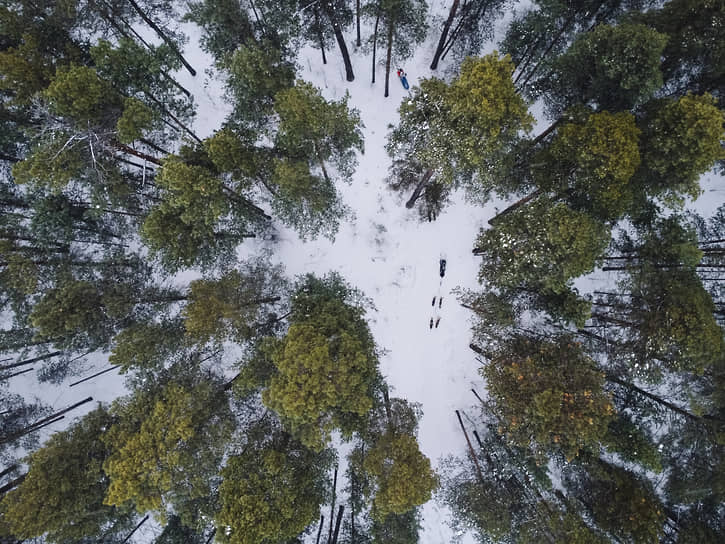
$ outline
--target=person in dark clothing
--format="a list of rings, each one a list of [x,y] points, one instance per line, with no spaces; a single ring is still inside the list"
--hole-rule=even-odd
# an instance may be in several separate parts
[[[439,264],[439,270],[440,276],[442,279],[445,275],[446,267],[446,259],[440,259]]]

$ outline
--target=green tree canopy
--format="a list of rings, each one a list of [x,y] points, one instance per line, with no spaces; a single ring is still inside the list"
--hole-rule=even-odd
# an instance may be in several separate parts
[[[301,279],[292,297],[292,312],[288,333],[276,343],[270,357],[277,370],[263,396],[264,403],[278,413],[305,445],[317,451],[321,451],[329,440],[331,431],[339,427],[346,437],[359,427],[362,419],[372,409],[374,387],[379,379],[377,354],[373,338],[363,318],[364,310],[359,295],[335,273],[322,278],[309,275]]]
[[[284,293],[285,283],[281,270],[261,262],[250,263],[238,270],[229,271],[217,280],[202,279],[191,282],[189,292],[189,302],[183,310],[184,322],[187,333],[194,341],[202,343],[214,338],[220,341],[231,338],[240,343],[247,341],[254,337],[267,320],[274,317],[273,311]]]
[[[550,192],[569,203],[573,209],[589,212],[593,216],[605,221],[617,219],[631,204],[632,198],[630,181],[640,163],[640,155],[638,143],[640,133],[631,114],[623,112],[615,114],[605,112],[589,114],[579,122],[566,123],[558,129],[553,141],[532,159],[533,178],[540,189]]]
[[[646,26],[633,24],[620,24],[616,26],[600,25],[590,31],[579,34],[569,49],[552,63],[552,71],[548,78],[538,83],[544,90],[545,99],[549,107],[557,116],[570,107],[577,104],[593,105],[598,111],[607,110],[614,111],[627,110],[646,102],[663,84],[660,66],[660,60],[668,37]]]
[[[584,503],[598,526],[621,540],[629,542],[657,542],[663,534],[663,526],[665,515],[663,506],[649,481],[625,469],[600,460],[596,460],[582,467],[583,469],[566,478],[566,486],[569,492]]]
[[[210,488],[221,461],[225,445],[232,429],[231,415],[224,395],[206,379],[193,386],[187,386],[172,382],[155,391],[138,390],[130,397],[116,401],[110,410],[117,420],[102,438],[112,453],[102,464],[111,481],[104,503],[110,505],[134,504],[139,513],[152,510],[163,520],[169,506],[187,523],[192,523],[199,514],[197,500],[210,501],[212,497]],[[186,509],[186,503],[191,503],[191,509]]]
[[[655,102],[648,107],[642,128],[641,148],[642,166],[636,177],[637,182],[649,197],[662,197],[669,203],[681,203],[684,196],[696,198],[702,193],[698,182],[700,176],[714,166],[715,162],[725,157],[721,142],[725,135],[724,114],[717,106],[716,100],[708,94],[697,96],[689,94],[678,99],[667,99]]]
[[[552,204],[545,199],[539,199],[501,218],[494,227],[481,232],[476,243],[476,253],[483,257],[478,280],[503,289],[525,288],[544,294],[549,293],[559,294],[570,290],[572,279],[592,271],[603,253],[609,240],[609,229],[586,213],[575,211],[561,203]]]
[[[363,463],[365,470],[373,476],[377,487],[373,501],[373,516],[382,521],[388,514],[403,514],[428,501],[438,485],[438,479],[431,467],[430,460],[421,453],[416,438],[403,432],[390,431],[383,434],[366,454]]]
[[[254,441],[246,446],[241,454],[230,457],[222,472],[222,482],[219,488],[220,509],[216,516],[217,538],[222,542],[232,544],[268,544],[291,541],[320,516],[320,506],[327,500],[328,492],[327,473],[331,465],[332,457],[329,450],[314,452],[280,429],[268,429],[264,440]]]
[[[101,467],[111,453],[101,437],[115,419],[103,408],[99,407],[66,430],[54,434],[46,444],[28,457],[29,472],[19,487],[6,495],[0,504],[4,521],[8,524],[14,535],[21,538],[45,537],[49,542],[62,543],[72,541],[77,542],[86,537],[129,531],[133,514],[129,504],[119,507],[103,504],[110,480]]]
[[[509,154],[520,141],[522,131],[529,131],[533,121],[522,98],[516,93],[511,77],[513,66],[508,57],[501,57],[495,52],[482,58],[467,58],[461,66],[460,74],[449,84],[435,78],[425,79],[413,91],[413,95],[402,102],[400,108],[400,122],[390,133],[386,149],[395,162],[391,175],[392,179],[411,169],[421,175],[426,171],[430,171],[439,185],[466,186],[471,197],[484,201],[516,159]],[[420,181],[416,193],[420,194],[420,185]]]
[[[518,336],[504,342],[493,355],[489,363],[482,369],[496,413],[508,437],[522,447],[531,447],[542,460],[547,452],[560,452],[570,461],[582,451],[596,451],[614,412],[610,397],[603,389],[604,377],[595,364],[572,338],[563,336],[551,342]]]

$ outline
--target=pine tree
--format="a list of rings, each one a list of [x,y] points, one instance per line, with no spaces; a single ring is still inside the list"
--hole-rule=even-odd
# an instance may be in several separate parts
[[[100,406],[67,430],[54,434],[44,446],[28,457],[29,473],[20,486],[6,495],[0,504],[3,512],[3,519],[17,537],[26,538],[45,536],[48,541],[59,543],[71,541],[78,542],[87,537],[91,538],[103,535],[123,534],[129,530],[133,519],[133,511],[129,504],[117,507],[105,505],[103,501],[110,481],[101,466],[111,453],[101,437],[106,428],[113,424],[113,416]]]
[[[193,524],[199,515],[211,515],[212,496],[210,486],[221,462],[225,445],[234,426],[225,397],[209,379],[199,381],[199,376],[189,376],[197,385],[189,385],[172,382],[155,390],[137,390],[132,396],[116,401],[110,410],[117,420],[101,438],[112,453],[103,461],[103,469],[110,479],[110,484],[103,504],[119,506],[131,501],[140,513],[152,510],[160,520],[165,518],[168,506],[172,506],[185,524]]]
[[[720,143],[723,137],[723,113],[716,105],[715,99],[711,95],[694,96],[689,94],[678,99],[666,99],[649,104],[642,128],[641,146],[642,166],[636,177],[636,182],[648,196],[664,198],[668,204],[681,204],[685,195],[695,199],[700,194],[699,177],[725,156]]]
[[[430,465],[430,461],[420,452],[416,438],[408,434],[394,431],[383,433],[366,455],[363,464],[366,471],[373,476],[377,487],[372,504],[374,519],[383,520],[390,514],[404,514],[419,505],[427,502],[438,485],[437,478]]]
[[[385,44],[386,51],[385,70],[385,86],[384,97],[389,96],[389,79],[394,59],[399,65],[412,56],[413,48],[424,40],[427,29],[426,15],[427,11],[427,4],[420,0],[379,0],[375,10],[378,21],[384,31],[372,38]],[[374,48],[378,45],[376,41]]]
[[[630,181],[640,164],[639,131],[631,114],[623,112],[614,115],[606,112],[586,114],[579,122],[570,122],[558,127],[553,140],[531,159],[532,178],[538,190],[553,195],[554,200],[562,199],[575,210],[587,212],[592,216],[603,221],[611,221],[621,216],[632,204],[633,197],[630,186]]]
[[[230,457],[221,474],[223,479],[219,488],[220,509],[216,515],[217,537],[221,542],[232,544],[255,544],[261,542],[290,542],[318,518],[321,504],[325,502],[329,493],[326,475],[333,459],[330,450],[314,452],[280,429],[264,425],[265,434],[259,437],[259,431],[249,437],[249,442],[241,454]]]
[[[580,34],[568,50],[553,62],[551,74],[537,83],[554,118],[564,111],[575,104],[593,105],[598,111],[612,111],[629,110],[647,101],[663,84],[660,68],[660,59],[668,37],[642,25],[621,24],[616,26],[600,25],[589,32]]]
[[[320,279],[310,275],[301,279],[293,295],[289,330],[283,338],[278,340],[270,357],[277,370],[263,396],[264,404],[276,411],[302,443],[316,451],[321,451],[329,440],[331,431],[338,427],[346,437],[360,427],[361,421],[373,406],[373,388],[379,377],[377,367],[378,362],[375,345],[367,325],[363,319],[364,309],[359,293],[350,287],[338,275],[332,274]]]
[[[507,438],[522,447],[529,447],[542,461],[548,452],[563,454],[569,461],[583,452],[596,452],[615,411],[608,394],[603,390],[604,378],[593,363],[571,337],[561,337],[550,342],[517,336],[505,342],[492,354],[492,358],[482,369],[493,404],[493,409]]]
[[[662,69],[667,90],[675,95],[682,95],[688,92],[697,94],[710,93],[721,98],[725,91],[724,79],[725,71],[725,51],[720,35],[720,29],[725,21],[725,6],[721,1],[697,0],[674,0],[665,4],[659,9],[653,9],[634,16],[636,20],[648,25],[669,37],[663,53]]]
[[[585,213],[575,211],[561,203],[551,204],[542,198],[500,219],[493,228],[482,231],[477,240],[475,252],[483,257],[478,280],[503,289],[524,289],[545,294],[549,292],[556,294],[568,291],[574,278],[592,271],[601,258],[609,240],[609,229]]]
[[[513,66],[507,57],[499,58],[497,52],[479,59],[469,58],[463,62],[459,76],[449,84],[435,78],[425,79],[414,89],[413,96],[402,103],[399,109],[402,121],[391,131],[386,148],[395,163],[390,178],[394,180],[400,176],[418,182],[406,206],[412,207],[432,180],[443,186],[466,187],[471,197],[484,202],[513,164],[511,152],[520,141],[522,131],[530,130],[532,119],[522,98],[516,94],[510,77]],[[402,179],[398,179],[399,187],[403,187]]]
[[[189,302],[183,310],[184,324],[187,333],[195,342],[204,343],[212,339],[220,342],[230,338],[239,343],[250,341],[258,334],[257,329],[262,327],[273,315],[285,291],[285,281],[280,269],[262,262],[250,263],[241,266],[241,270],[229,271],[217,280],[194,280],[189,287]]]
[[[493,37],[494,25],[495,21],[503,14],[507,4],[507,0],[464,0],[461,4],[460,0],[453,0],[434,54],[430,69],[435,71],[440,60],[444,59],[448,53],[452,51],[457,59],[469,56],[475,56],[480,53],[483,43]]]

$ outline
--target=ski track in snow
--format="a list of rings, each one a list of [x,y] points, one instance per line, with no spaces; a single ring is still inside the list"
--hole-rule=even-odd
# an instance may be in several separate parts
[[[411,88],[422,78],[433,76],[444,77],[449,67],[447,59],[434,74],[428,67],[440,29],[432,24],[427,41],[417,48],[414,58],[404,62],[392,61],[389,98],[384,98],[384,64],[377,67],[375,85],[370,84],[371,56],[354,46],[354,30],[345,33],[356,78],[352,83],[345,81],[342,61],[336,48],[328,52],[328,65],[322,65],[319,51],[306,47],[298,53],[298,77],[316,84],[326,98],[337,100],[350,93],[349,106],[359,109],[364,126],[365,148],[350,184],[338,184],[347,205],[354,210],[355,218],[342,224],[334,242],[323,238],[303,243],[295,233],[279,224],[276,242],[253,241],[238,248],[240,260],[269,248],[273,261],[283,263],[289,277],[310,272],[320,275],[335,270],[372,300],[376,308],[366,316],[379,348],[384,351],[380,367],[393,395],[422,405],[419,433],[420,447],[436,467],[442,455],[466,456],[466,445],[454,414],[456,408],[475,414],[477,401],[470,390],[473,386],[483,395],[477,363],[468,346],[470,339],[470,312],[461,307],[451,290],[456,287],[477,288],[477,259],[470,253],[477,233],[505,203],[495,199],[483,207],[467,204],[459,192],[434,223],[420,222],[416,211],[404,208],[404,199],[388,190],[385,181],[390,160],[384,149],[390,124],[397,124],[399,103],[408,96],[394,72],[398,66],[406,70]],[[181,27],[190,39],[183,54],[198,71],[196,78],[181,70],[176,75],[181,84],[193,91],[197,108],[195,130],[202,139],[220,127],[229,109],[220,81],[204,72],[213,62],[198,46],[198,28],[186,23]],[[13,379],[12,391],[42,398],[58,409],[91,394],[97,401],[109,402],[124,393],[123,378],[111,372],[71,389],[37,384],[34,377],[24,375]],[[432,500],[422,508],[421,544],[439,544],[457,541],[467,544],[475,542],[473,535],[454,535],[446,522],[448,516],[446,508]],[[712,212],[724,199],[722,178],[713,174],[703,178],[704,195],[694,206],[702,212]],[[613,276],[600,272],[575,282],[585,292],[595,283],[611,283]],[[134,537],[135,542],[149,542],[160,532],[157,523],[147,523]],[[433,0],[430,9],[443,16],[448,12],[443,0]],[[531,108],[539,121],[534,133],[549,125],[538,107]],[[43,436],[66,427],[73,417],[51,426]],[[439,260],[443,254],[448,262],[444,279],[439,276]],[[96,406],[94,402],[73,413],[78,418]],[[185,283],[195,275],[189,271],[177,278]],[[94,371],[105,367],[105,358],[97,358]],[[430,318],[441,319],[438,328],[429,328]],[[511,17],[510,13],[497,24],[499,31]],[[481,54],[494,50],[493,42]],[[441,295],[446,302],[438,308]],[[370,32],[364,25],[363,37]],[[345,484],[339,481],[338,493]]]

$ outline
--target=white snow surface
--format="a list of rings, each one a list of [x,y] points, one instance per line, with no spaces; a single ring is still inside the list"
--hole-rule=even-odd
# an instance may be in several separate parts
[[[420,448],[436,467],[441,457],[450,454],[466,456],[466,444],[453,410],[462,409],[474,415],[477,402],[470,388],[485,396],[473,352],[469,348],[471,313],[460,306],[451,290],[456,287],[477,288],[478,261],[471,252],[478,231],[505,203],[495,200],[483,207],[467,204],[459,193],[434,222],[421,222],[415,210],[406,210],[403,199],[389,190],[384,181],[391,161],[384,149],[390,124],[398,123],[398,105],[408,96],[395,74],[396,67],[404,67],[412,89],[419,79],[434,76],[443,77],[451,67],[444,61],[435,73],[428,69],[441,27],[434,23],[429,30],[427,41],[417,48],[414,58],[401,62],[392,60],[389,98],[384,98],[384,64],[376,68],[376,84],[371,84],[371,54],[355,47],[353,28],[346,33],[356,79],[347,83],[341,57],[336,47],[327,52],[328,64],[323,66],[319,51],[308,47],[300,50],[298,77],[317,85],[327,99],[339,99],[349,92],[349,105],[359,110],[364,126],[365,151],[349,184],[340,184],[345,203],[354,211],[355,219],[342,223],[335,240],[301,241],[294,231],[277,224],[277,240],[246,243],[238,249],[240,260],[270,248],[273,261],[282,263],[290,277],[310,272],[320,275],[335,270],[372,300],[376,309],[367,314],[370,326],[380,350],[384,350],[380,367],[393,395],[421,405],[423,413],[419,429]],[[198,47],[199,28],[185,23],[181,28],[190,37],[183,54],[198,71],[196,78],[182,70],[176,74],[177,79],[194,93],[198,113],[193,127],[200,137],[207,137],[220,127],[230,107],[223,95],[223,83],[208,71],[213,60]],[[29,397],[38,396],[58,410],[88,396],[105,403],[125,393],[123,378],[111,372],[71,389],[38,384],[32,374],[13,378],[12,389]],[[447,509],[432,501],[423,506],[421,544],[439,544],[451,542],[474,543],[473,535],[455,535],[447,524]],[[722,177],[711,175],[702,180],[705,194],[695,207],[710,212],[723,201]],[[135,542],[149,542],[160,532],[157,524],[147,523],[134,537]],[[442,0],[429,1],[431,11],[443,17],[450,6]],[[609,275],[601,272],[576,284],[585,290],[591,280],[608,282]],[[537,133],[550,124],[535,106],[531,112],[537,115]],[[73,416],[48,428],[45,436],[68,426]],[[446,277],[439,277],[439,258],[447,259]],[[96,405],[91,402],[71,415],[80,417]],[[429,329],[430,319],[441,318],[438,328]],[[107,366],[101,359],[88,374]],[[497,24],[500,30],[512,13]],[[363,26],[363,41],[371,30]],[[495,49],[491,42],[482,55]],[[442,307],[438,309],[438,297],[443,297]],[[384,50],[377,53],[384,62]]]

